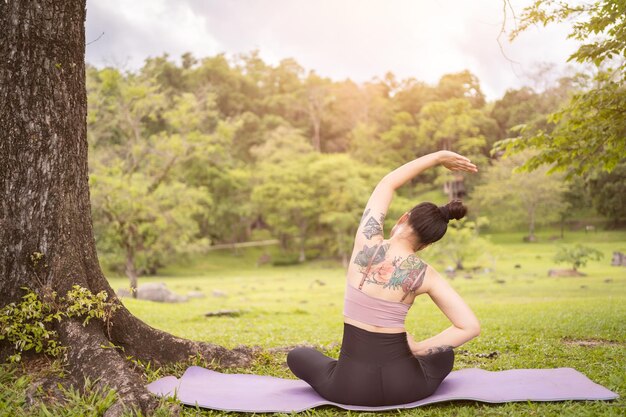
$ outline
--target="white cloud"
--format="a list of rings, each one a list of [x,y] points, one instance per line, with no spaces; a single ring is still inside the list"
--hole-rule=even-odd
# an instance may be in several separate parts
[[[104,30],[105,36],[87,47],[87,60],[96,65],[126,61],[129,68],[138,68],[146,57],[166,52],[177,58],[188,50],[199,58],[225,52],[229,56],[257,49],[266,63],[277,64],[282,58],[293,57],[306,69],[337,80],[349,78],[360,83],[391,70],[399,78],[411,77],[433,83],[443,74],[468,69],[478,76],[484,91],[489,99],[499,98],[507,88],[516,87],[528,82],[524,77],[539,62],[556,62],[562,68],[567,57],[574,49],[574,43],[566,40],[567,29],[562,25],[529,29],[510,45],[504,35],[502,41],[506,54],[520,64],[511,64],[502,54],[496,41],[502,20],[502,2],[495,0],[436,0],[162,0],[106,1],[88,0],[87,41],[94,39]],[[512,2],[518,14],[530,0]]]
[[[86,46],[86,60],[96,66],[111,65],[122,65],[133,70],[141,67],[146,57],[162,55],[165,51],[176,58],[186,52],[191,52],[196,56],[215,55],[221,47],[208,30],[204,16],[194,13],[192,9],[183,2],[174,2],[166,0],[109,0],[105,2],[90,0],[87,4],[86,43],[93,42]]]

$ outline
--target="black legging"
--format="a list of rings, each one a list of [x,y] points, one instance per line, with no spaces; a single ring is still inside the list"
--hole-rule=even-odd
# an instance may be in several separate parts
[[[308,383],[325,399],[342,404],[373,406],[405,404],[424,398],[432,394],[452,369],[454,360],[454,351],[450,349],[424,356],[414,356],[408,345],[406,332],[392,334],[372,332],[344,323],[343,339],[339,359],[335,360],[312,348],[304,347],[295,348],[288,353],[287,363],[294,375]]]

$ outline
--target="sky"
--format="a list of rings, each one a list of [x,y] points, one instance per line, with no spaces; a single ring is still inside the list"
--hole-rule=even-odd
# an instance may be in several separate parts
[[[537,89],[545,88],[545,82],[538,81],[536,76],[544,67],[547,80],[554,79],[574,68],[565,61],[576,48],[576,42],[566,39],[569,30],[566,24],[532,27],[510,43],[506,35],[501,36],[502,51],[497,41],[504,17],[502,0],[131,0],[87,0],[86,39],[86,61],[96,67],[113,66],[132,71],[141,67],[145,59],[166,53],[178,63],[182,53],[189,52],[198,58],[224,53],[229,58],[256,50],[266,63],[276,66],[283,58],[293,58],[307,71],[314,70],[317,74],[339,81],[347,79],[360,83],[393,71],[398,80],[411,78],[435,84],[442,75],[467,69],[477,76],[487,100],[497,100],[508,89],[528,85]],[[531,0],[510,0],[511,6],[518,17]],[[511,10],[507,14],[507,31],[514,26]]]

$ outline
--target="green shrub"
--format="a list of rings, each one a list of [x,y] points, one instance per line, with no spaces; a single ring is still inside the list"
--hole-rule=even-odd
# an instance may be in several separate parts
[[[555,255],[553,259],[556,263],[566,263],[572,265],[572,268],[575,272],[579,267],[584,267],[589,260],[600,260],[604,254],[596,249],[579,244],[572,247],[561,247]]]
[[[299,254],[295,253],[288,253],[284,254],[277,254],[272,257],[272,265],[277,266],[284,266],[295,265],[299,263]]]
[[[50,291],[47,302],[42,300],[37,293],[26,287],[20,287],[27,292],[19,303],[9,303],[0,310],[0,340],[6,340],[14,346],[14,353],[8,357],[8,362],[17,362],[21,360],[22,352],[33,349],[37,352],[43,352],[52,356],[58,356],[64,349],[57,340],[58,333],[50,328],[54,319],[59,322],[64,318],[83,317],[83,327],[93,318],[102,319],[109,330],[111,314],[120,306],[107,301],[107,294],[104,290],[95,295],[89,290],[75,284],[67,293],[65,297],[57,297],[56,292]]]

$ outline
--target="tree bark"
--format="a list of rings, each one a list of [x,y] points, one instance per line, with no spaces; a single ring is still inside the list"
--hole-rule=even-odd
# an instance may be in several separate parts
[[[532,206],[529,211],[529,219],[530,217],[529,226],[529,241],[533,243],[536,239],[535,238],[535,210],[534,206]]]
[[[56,327],[61,343],[68,347],[67,361],[72,374],[81,383],[85,376],[117,389],[120,400],[107,414],[118,415],[124,407],[132,405],[149,415],[158,401],[146,389],[141,375],[136,373],[126,356],[159,364],[186,359],[198,353],[208,360],[215,359],[222,366],[245,366],[255,357],[256,349],[241,347],[231,350],[211,344],[181,339],[148,326],[124,308],[105,278],[98,262],[92,224],[88,178],[88,149],[86,136],[85,43],[84,34],[85,0],[43,0],[35,1],[7,0],[0,3],[0,87],[0,306],[19,300],[23,294],[22,285],[42,294],[54,290],[62,296],[76,283],[96,293],[105,290],[112,301],[121,306],[112,319],[111,334],[100,323],[93,321],[83,328],[81,321],[64,319]],[[43,253],[43,262],[34,263],[30,259],[33,253]],[[124,349],[105,349],[110,341]]]
[[[300,226],[299,247],[299,260],[297,260],[301,263],[306,261],[306,255],[305,251],[306,245],[306,234],[307,224],[305,220]]]
[[[316,151],[321,152],[320,128],[321,122],[321,106],[318,102],[316,97],[311,93],[309,93],[307,106],[308,112],[313,129],[313,133],[312,144]]]
[[[125,267],[125,273],[130,281],[130,285],[131,293],[133,298],[137,298],[138,274],[135,266],[134,255],[134,249],[131,245],[133,243],[127,243],[125,249],[126,256]]]

